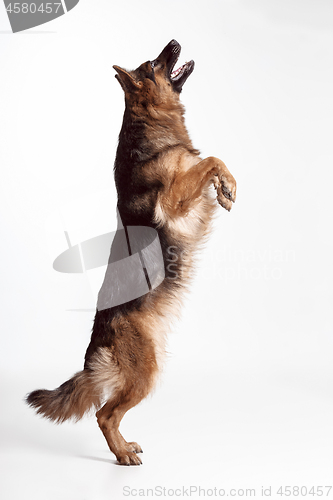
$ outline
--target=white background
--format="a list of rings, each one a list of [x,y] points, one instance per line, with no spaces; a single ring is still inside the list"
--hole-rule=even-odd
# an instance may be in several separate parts
[[[333,420],[332,231],[333,1],[327,0],[126,1],[118,2],[81,0],[75,9],[56,20],[26,32],[11,34],[4,7],[0,7],[1,315],[1,496],[5,499],[89,500],[122,499],[125,485],[132,491],[160,486],[166,490],[194,486],[208,489],[255,488],[259,498],[262,486],[272,488],[272,498],[281,498],[276,492],[279,486],[333,486]],[[132,69],[144,61],[155,57],[173,37],[182,44],[181,64],[193,57],[197,67],[185,86],[181,97],[187,109],[186,121],[195,147],[205,156],[220,156],[238,181],[238,200],[230,214],[221,209],[213,234],[201,259],[197,278],[184,308],[182,319],[169,338],[169,360],[156,393],[126,415],[120,428],[127,440],[137,440],[144,450],[142,467],[118,467],[93,417],[76,424],[56,426],[37,417],[22,401],[26,393],[39,387],[55,388],[81,368],[92,325],[94,304],[86,275],[61,275],[52,269],[53,258],[67,247],[63,232],[68,229],[73,243],[115,228],[115,197],[112,169],[124,105],[122,91],[114,77],[113,63]]]

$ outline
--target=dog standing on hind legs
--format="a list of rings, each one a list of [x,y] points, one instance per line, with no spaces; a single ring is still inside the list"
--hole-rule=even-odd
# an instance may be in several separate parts
[[[126,442],[119,431],[120,422],[127,411],[139,403],[152,390],[163,364],[166,336],[171,319],[177,312],[191,279],[195,265],[195,255],[210,233],[212,219],[219,204],[229,212],[236,197],[236,182],[222,161],[214,157],[201,160],[199,151],[194,149],[184,123],[184,109],[180,101],[182,87],[194,68],[194,62],[190,61],[174,71],[181,49],[177,41],[172,40],[155,60],[143,63],[135,71],[127,71],[115,65],[116,77],[125,93],[125,109],[114,168],[118,200],[117,208],[121,227],[125,232],[129,244],[126,228],[138,226],[154,229],[157,233],[164,260],[164,280],[157,286],[139,297],[120,304],[99,307],[107,295],[122,286],[120,276],[106,276],[100,292],[91,338],[85,357],[84,369],[55,390],[37,390],[27,395],[27,403],[40,414],[59,423],[71,418],[78,420],[89,410],[95,407],[98,424],[111,450],[121,465],[140,465],[141,446],[134,442]],[[125,250],[126,240],[117,245]],[[212,184],[217,192],[216,197]]]

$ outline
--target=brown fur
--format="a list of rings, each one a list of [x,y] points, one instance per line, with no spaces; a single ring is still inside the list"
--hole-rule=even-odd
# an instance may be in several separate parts
[[[124,225],[145,225],[153,227],[158,231],[165,261],[165,279],[159,286],[138,300],[103,311],[97,311],[90,345],[87,350],[84,370],[54,391],[35,391],[28,396],[28,403],[40,413],[54,421],[61,422],[72,417],[78,419],[91,407],[99,408],[96,414],[99,425],[111,450],[120,464],[137,465],[142,462],[137,453],[142,451],[138,443],[127,443],[119,432],[119,425],[125,413],[140,402],[152,390],[163,364],[166,336],[172,318],[178,315],[184,293],[188,290],[195,267],[195,254],[209,235],[213,216],[218,206],[212,186],[217,190],[217,202],[229,212],[236,197],[236,182],[222,161],[213,157],[201,159],[198,151],[194,149],[184,123],[184,109],[179,98],[181,87],[193,68],[193,62],[184,65],[178,81],[169,77],[180,50],[179,43],[172,41],[152,64],[149,60],[132,73],[116,66],[117,78],[125,93],[126,107],[115,166],[115,177],[118,193],[118,207]]]

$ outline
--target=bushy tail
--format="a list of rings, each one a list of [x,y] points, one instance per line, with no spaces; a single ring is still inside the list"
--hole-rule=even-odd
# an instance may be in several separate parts
[[[37,390],[30,393],[26,398],[27,404],[34,408],[38,414],[42,414],[45,417],[57,423],[61,423],[72,418],[77,422],[90,409],[93,407],[99,408],[102,396],[100,391],[96,390],[97,388],[92,379],[92,372],[89,370],[83,370],[75,375],[55,390]]]

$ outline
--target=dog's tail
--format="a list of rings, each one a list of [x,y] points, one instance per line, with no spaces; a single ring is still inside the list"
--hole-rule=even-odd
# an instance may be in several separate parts
[[[27,396],[26,401],[31,407],[35,408],[36,412],[57,423],[61,423],[72,418],[77,421],[90,409],[94,406],[98,407],[100,403],[100,397],[92,391],[91,375],[87,370],[83,370],[64,383],[54,390],[46,390],[42,389],[33,391]]]
[[[86,412],[93,408],[98,409],[106,398],[107,400],[113,392],[121,387],[121,378],[111,357],[111,353],[104,348],[99,350],[94,360],[89,367],[77,373],[70,379],[54,390],[36,390],[27,395],[26,400],[27,404],[35,409],[37,413],[57,423],[61,423],[69,419],[80,420]]]

